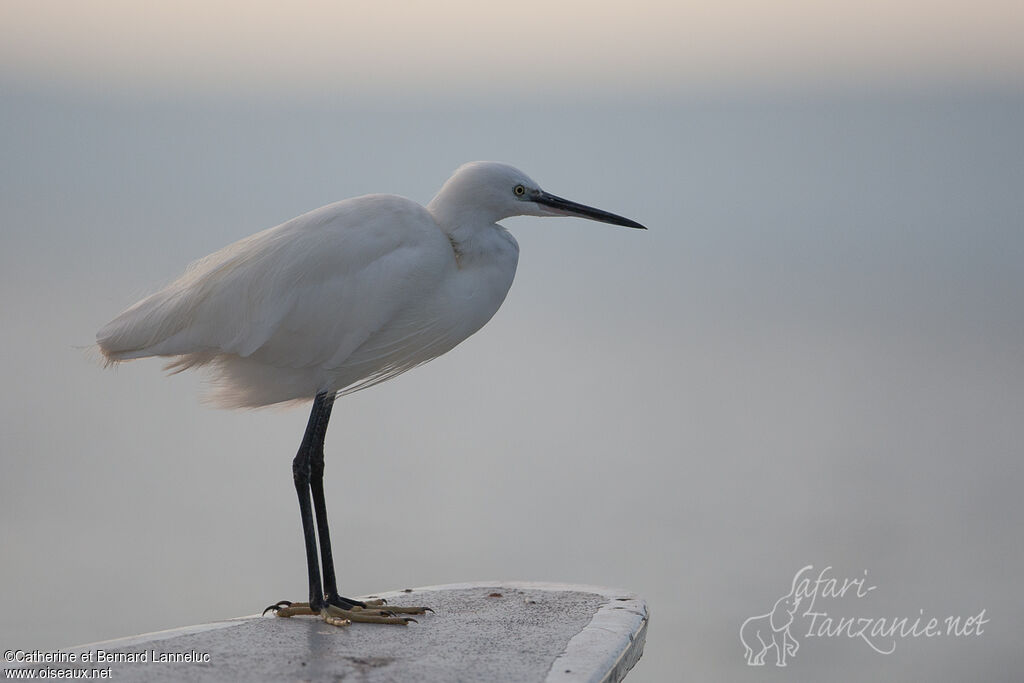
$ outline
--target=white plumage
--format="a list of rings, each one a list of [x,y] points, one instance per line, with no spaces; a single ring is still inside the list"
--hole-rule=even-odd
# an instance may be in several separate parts
[[[168,368],[177,371],[203,365],[212,372],[212,399],[223,407],[251,407],[312,398],[320,392],[352,392],[381,382],[445,353],[482,327],[497,311],[513,281],[518,258],[518,243],[497,221],[512,215],[575,215],[641,228],[632,221],[549,195],[518,170],[503,164],[479,162],[461,166],[426,208],[394,195],[368,195],[331,204],[239,241],[193,263],[179,279],[124,311],[97,333],[98,346],[109,363],[151,356],[170,357]]]
[[[395,195],[368,195],[328,205],[228,246],[192,264],[177,281],[130,307],[97,333],[98,346],[109,363],[150,356],[170,357],[169,368],[175,371],[201,366],[213,371],[213,400],[225,407],[257,406],[313,399],[310,419],[291,468],[302,520],[309,584],[309,602],[280,601],[267,608],[280,616],[317,615],[336,627],[355,621],[408,625],[406,614],[425,614],[425,607],[385,607],[340,596],[337,586],[323,484],[325,436],[336,393],[355,391],[379,383],[445,353],[484,325],[497,311],[512,284],[518,259],[518,244],[496,221],[512,215],[574,215],[642,229],[639,223],[548,194],[517,169],[490,161],[460,166],[426,208]]]

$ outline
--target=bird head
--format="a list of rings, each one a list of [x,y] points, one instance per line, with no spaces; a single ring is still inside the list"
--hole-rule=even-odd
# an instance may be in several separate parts
[[[624,217],[568,200],[546,192],[526,174],[511,166],[496,162],[472,162],[460,166],[444,185],[429,205],[430,210],[442,220],[448,219],[454,222],[464,215],[492,222],[514,216],[573,216],[632,228],[647,229],[642,225]]]

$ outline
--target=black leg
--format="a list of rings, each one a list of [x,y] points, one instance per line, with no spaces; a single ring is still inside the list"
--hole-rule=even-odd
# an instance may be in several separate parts
[[[319,449],[319,465],[320,497],[322,502],[323,440],[334,396],[328,401],[326,393],[320,393],[315,398],[305,433],[297,454],[293,462],[293,477],[298,498],[305,544],[309,583],[309,605],[314,612],[319,611],[324,605],[324,591],[321,583],[316,536],[310,495],[311,491],[314,455]],[[326,523],[326,511],[324,511],[324,520]],[[326,537],[322,531],[321,538]]]
[[[416,620],[401,614],[423,614],[430,609],[423,607],[383,607],[384,601],[380,599],[367,603],[339,596],[337,591],[323,484],[324,462],[324,440],[336,394],[324,392],[316,395],[303,439],[293,462],[293,476],[299,503],[305,544],[309,584],[309,604],[280,601],[263,611],[272,611],[282,617],[313,614],[321,616],[326,623],[336,626],[344,626],[354,621],[361,622],[405,625]],[[316,556],[319,535],[320,559]],[[323,569],[323,585],[321,581],[321,561]]]
[[[324,397],[318,429],[314,436],[311,453],[311,473],[310,486],[318,531],[325,598],[328,603],[347,609],[355,606],[366,607],[365,603],[338,596],[323,484],[324,462],[324,440],[334,401],[334,394]]]

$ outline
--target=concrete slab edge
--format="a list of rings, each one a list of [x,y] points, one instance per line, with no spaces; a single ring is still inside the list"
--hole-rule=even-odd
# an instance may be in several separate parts
[[[570,640],[564,651],[554,662],[545,680],[549,683],[616,683],[622,680],[641,657],[645,642],[649,614],[645,602],[634,593],[613,588],[563,583],[494,580],[440,585],[415,588],[413,592],[440,590],[453,590],[477,588],[510,588],[526,590],[567,591],[597,594],[607,599],[586,627]],[[393,591],[378,595],[388,600],[404,595],[405,591]]]
[[[260,615],[234,618],[222,621],[176,628],[164,630],[115,639],[95,642],[61,649],[66,652],[77,652],[108,648],[108,649],[128,647],[156,642],[173,638],[243,625],[251,619],[260,617]]]

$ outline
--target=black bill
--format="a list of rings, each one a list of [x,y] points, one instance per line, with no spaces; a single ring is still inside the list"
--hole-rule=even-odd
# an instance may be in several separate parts
[[[536,203],[548,207],[563,215],[580,217],[616,225],[646,230],[646,227],[630,219],[608,212],[571,201],[542,191],[532,200]]]

